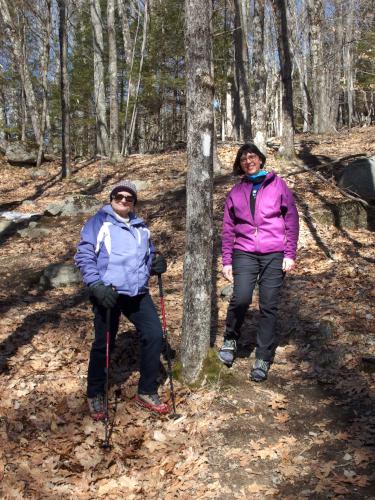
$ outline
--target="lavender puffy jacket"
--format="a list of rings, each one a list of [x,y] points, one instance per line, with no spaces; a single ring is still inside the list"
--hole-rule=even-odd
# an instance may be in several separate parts
[[[225,203],[222,233],[222,262],[224,266],[232,264],[233,249],[263,254],[273,252],[284,252],[285,257],[295,259],[299,232],[299,219],[293,195],[283,179],[277,176],[274,172],[269,172],[257,194],[254,218],[250,209],[250,195],[252,188],[252,183],[244,177],[240,183],[235,185],[229,193]]]

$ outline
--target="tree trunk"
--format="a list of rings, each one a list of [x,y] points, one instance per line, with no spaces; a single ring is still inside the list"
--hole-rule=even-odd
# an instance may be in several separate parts
[[[233,0],[234,12],[234,29],[233,33],[235,58],[234,73],[235,77],[234,102],[234,116],[237,140],[246,142],[251,140],[251,122],[250,101],[249,78],[249,63],[248,48],[246,40],[247,36],[245,21],[242,16],[243,8],[242,4],[243,0]]]
[[[331,127],[329,125],[329,116],[328,89],[328,82],[326,76],[322,39],[323,7],[321,0],[307,0],[310,32],[311,73],[311,83],[312,85],[311,98],[313,110],[313,133],[323,133],[328,132]],[[334,71],[340,71],[339,68],[334,68]]]
[[[69,86],[67,66],[67,48],[68,44],[67,23],[67,9],[66,0],[58,0],[59,14],[59,35],[60,57],[60,80],[61,102],[62,138],[62,178],[69,178],[71,174],[70,165],[70,128],[69,105]]]
[[[347,10],[344,34],[345,32],[345,41],[343,53],[343,57],[345,80],[346,86],[347,106],[348,126],[349,130],[352,127],[354,102],[354,77],[352,46],[354,19],[354,7],[353,0],[348,0],[345,4]]]
[[[39,125],[40,121],[38,111],[36,100],[29,70],[24,57],[23,56],[22,44],[14,24],[11,18],[6,0],[0,0],[0,14],[3,19],[6,33],[11,41],[12,48],[15,60],[19,70],[26,101],[30,116],[35,138],[38,144],[40,143],[40,130]]]
[[[115,0],[108,0],[107,7],[108,42],[109,58],[109,76],[110,98],[110,159],[117,159],[119,155],[118,132],[118,97],[117,68],[116,34],[115,25]]]
[[[266,124],[267,105],[266,100],[267,76],[264,60],[264,22],[265,0],[254,0],[254,6],[253,29],[253,67],[254,77],[253,92],[254,96],[253,107],[253,117],[254,142],[260,150],[264,153],[266,152],[266,139],[267,135]]]
[[[128,150],[128,118],[130,107],[130,99],[135,91],[133,80],[133,69],[135,57],[135,50],[137,42],[141,16],[140,9],[138,9],[136,30],[133,43],[131,43],[130,33],[127,18],[125,14],[125,10],[123,7],[122,0],[119,0],[118,4],[119,6],[119,10],[122,22],[122,26],[124,50],[127,59],[128,73],[128,83],[125,113],[123,135],[121,150],[121,154],[126,155]]]
[[[94,86],[95,106],[97,129],[97,145],[100,155],[108,155],[108,131],[106,113],[106,105],[103,57],[104,59],[104,50],[102,22],[100,0],[90,0],[90,8],[93,37],[94,67]]]
[[[46,130],[47,120],[48,92],[48,69],[49,63],[50,39],[52,26],[51,17],[51,0],[45,0],[46,12],[42,19],[45,21],[44,30],[43,50],[41,60],[41,70],[42,78],[43,98],[42,108],[41,127],[41,138],[39,146],[36,168],[39,168],[42,161],[44,145],[44,138]]]
[[[137,104],[140,87],[144,58],[146,46],[147,37],[148,15],[148,1],[146,0],[144,6],[144,11],[143,34],[142,44],[141,51],[141,58],[139,67],[138,78],[137,86],[135,92],[135,96],[132,114],[131,120],[129,128],[129,139],[128,143],[125,143],[125,155],[127,155],[132,146],[134,138],[135,129],[137,113]]]
[[[289,46],[288,27],[287,22],[286,5],[284,0],[272,0],[273,10],[274,8],[277,37],[278,50],[280,63],[280,72],[282,83],[282,126],[281,143],[279,151],[279,155],[290,160],[295,157],[294,144],[294,126],[293,103],[292,72],[291,56]]]
[[[183,375],[188,383],[196,381],[200,373],[209,347],[211,319],[213,233],[213,80],[211,72],[211,35],[210,30],[212,11],[212,2],[205,0],[185,0],[186,89],[187,93],[187,146],[188,168],[186,185],[187,197],[186,230],[186,249],[184,265],[184,305],[181,356]]]

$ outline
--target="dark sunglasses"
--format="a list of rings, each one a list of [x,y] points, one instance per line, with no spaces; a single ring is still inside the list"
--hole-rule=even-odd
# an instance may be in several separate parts
[[[127,202],[134,202],[134,197],[131,195],[127,195],[117,194],[112,198],[117,202],[119,202],[125,200]]]

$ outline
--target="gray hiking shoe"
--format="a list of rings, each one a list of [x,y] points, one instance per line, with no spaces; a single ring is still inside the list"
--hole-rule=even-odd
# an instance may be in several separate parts
[[[95,397],[87,399],[88,403],[89,409],[90,414],[93,420],[97,421],[101,420],[105,420],[106,416],[106,414],[104,402],[104,398],[103,394],[99,394],[95,396]]]
[[[267,378],[268,373],[270,365],[270,363],[271,362],[260,359],[256,359],[253,368],[250,373],[250,379],[253,381],[258,382],[262,382],[266,380]]]
[[[226,339],[223,344],[218,353],[218,357],[221,362],[230,367],[233,363],[236,355],[237,348],[236,347],[236,340],[232,339]]]

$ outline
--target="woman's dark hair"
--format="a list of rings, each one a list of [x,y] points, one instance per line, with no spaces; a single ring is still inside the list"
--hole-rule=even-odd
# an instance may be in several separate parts
[[[237,153],[233,166],[233,174],[236,175],[243,175],[243,171],[241,167],[240,160],[244,153],[253,153],[257,155],[261,160],[261,167],[262,169],[266,161],[266,156],[252,143],[247,143],[240,147]]]

